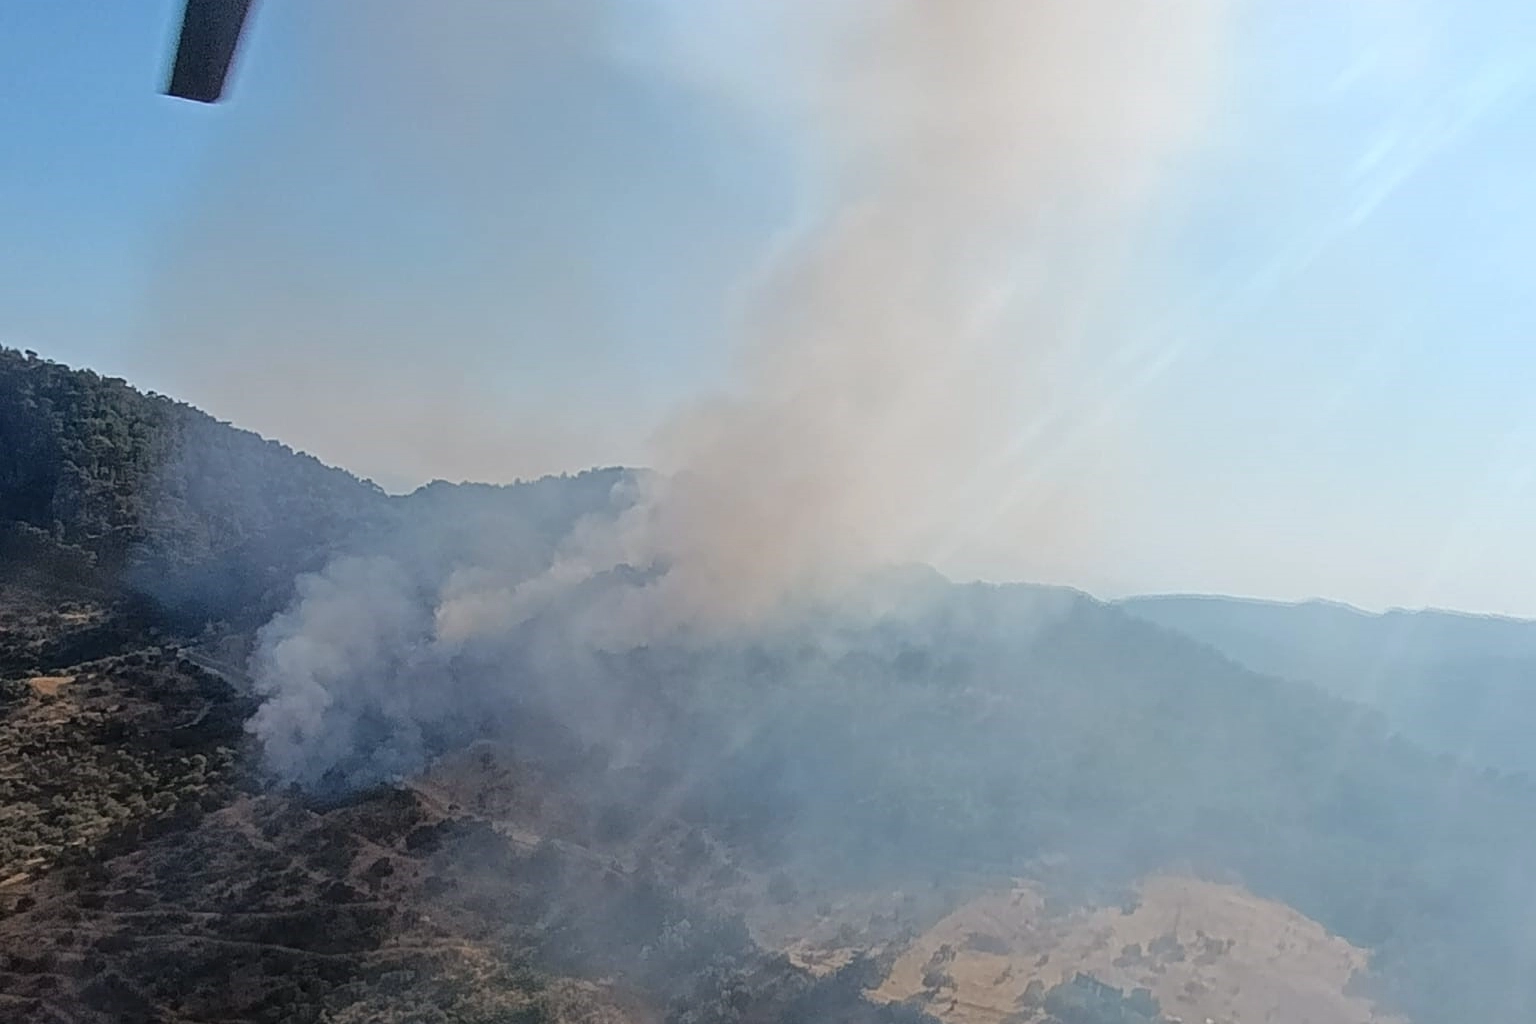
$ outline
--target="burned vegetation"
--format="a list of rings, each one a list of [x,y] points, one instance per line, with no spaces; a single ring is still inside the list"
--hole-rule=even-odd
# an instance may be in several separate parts
[[[54,865],[89,859],[106,847],[127,845],[174,822],[189,822],[228,802],[233,790],[239,746],[245,741],[242,725],[252,703],[163,647],[151,646],[75,664],[40,662],[0,677],[0,878],[12,887]],[[3,633],[16,646],[48,650],[48,639],[36,637],[52,620],[11,615]],[[103,614],[100,608],[79,607],[61,614],[91,620]]]
[[[240,794],[212,813],[171,814],[163,828],[143,828],[97,844],[91,856],[61,860],[51,870],[0,889],[0,999],[25,1019],[96,1021],[368,1021],[547,1024],[559,1021],[661,1021],[696,1024],[834,1019],[871,1024],[932,1021],[921,1012],[867,1002],[864,991],[881,980],[879,966],[862,960],[821,978],[756,946],[740,918],[683,897],[622,846],[584,846],[584,826],[562,829],[554,817],[492,822],[411,788],[384,788],[347,800],[318,804],[294,794]],[[563,832],[567,838],[536,834],[538,827]]]
[[[455,1024],[554,1024],[559,1021],[736,1024],[832,1018],[866,1023],[931,1020],[920,1013],[868,1002],[864,989],[880,982],[879,966],[862,961],[823,978],[759,947],[727,901],[701,899],[685,878],[731,884],[748,877],[724,863],[719,842],[681,824],[660,832],[593,780],[607,769],[569,736],[544,739],[542,764],[481,745],[434,779],[321,797],[275,787],[261,775],[243,726],[256,701],[183,651],[196,639],[146,625],[118,603],[8,588],[0,635],[7,658],[0,682],[0,1019],[87,1022],[439,1022]],[[72,663],[73,637],[83,634],[93,658]]]

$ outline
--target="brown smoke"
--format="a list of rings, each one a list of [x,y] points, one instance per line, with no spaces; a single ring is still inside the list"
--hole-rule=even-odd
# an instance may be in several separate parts
[[[465,24],[406,4],[382,4],[373,36],[414,40],[399,52],[443,63],[449,93],[474,95],[501,81],[488,11],[518,9],[519,57],[559,70],[528,81],[566,83],[620,61],[791,141],[804,191],[798,223],[740,294],[725,344],[735,359],[727,385],[667,417],[651,448],[657,474],[638,476],[611,513],[577,522],[546,569],[529,576],[522,560],[490,557],[506,537],[480,536],[481,557],[433,563],[430,546],[338,561],[302,583],[295,605],[264,629],[254,667],[266,703],[253,722],[273,767],[288,778],[317,779],[352,751],[360,723],[383,715],[396,725],[392,741],[369,751],[375,765],[408,765],[420,759],[419,721],[438,721],[455,703],[453,657],[515,646],[523,622],[558,635],[562,656],[759,623],[791,598],[827,597],[882,563],[927,559],[964,543],[974,524],[1011,523],[1008,538],[988,537],[989,550],[1048,547],[1058,518],[1094,509],[1081,427],[1098,413],[1082,407],[1085,324],[1115,291],[1158,176],[1199,127],[1221,23],[1214,0],[767,0],[720,5],[657,3],[617,6],[465,5]],[[333,99],[322,122],[369,143],[366,151],[460,187],[452,196],[488,218],[556,199],[556,180],[530,194],[492,190],[482,170],[498,136],[484,110],[453,108],[434,120],[435,91],[415,100],[406,88],[390,109],[423,117],[358,129]],[[570,230],[507,239],[508,252],[557,243],[561,255],[600,242],[572,206]],[[310,327],[337,313],[342,338],[352,336],[329,291],[310,285],[300,306]],[[436,366],[486,340],[456,343],[448,332],[440,355],[427,337],[416,342]],[[699,273],[686,253],[659,246],[654,255],[671,274]],[[659,19],[638,37],[614,27],[637,10]],[[578,294],[552,288],[536,297],[585,307]],[[582,322],[586,309],[557,310],[548,322]],[[543,103],[514,88],[495,102]],[[460,357],[455,379],[474,376]],[[543,347],[569,339],[536,335]],[[405,80],[429,81],[410,65]]]
[[[758,111],[806,126],[830,190],[811,223],[789,244],[751,293],[742,316],[735,389],[677,414],[661,433],[655,461],[666,477],[616,534],[580,537],[556,574],[573,579],[615,563],[666,564],[668,571],[617,618],[637,615],[641,634],[681,623],[740,621],[764,613],[785,595],[834,586],[865,567],[931,555],[954,523],[975,515],[976,502],[1003,502],[1007,481],[978,479],[1018,468],[1001,456],[1031,414],[1051,402],[1049,375],[1078,304],[1100,295],[1136,225],[1139,202],[1199,121],[1218,23],[1214,4],[1202,2],[868,1],[821,9],[793,3],[779,9],[770,39],[787,53],[779,74],[716,82]]]

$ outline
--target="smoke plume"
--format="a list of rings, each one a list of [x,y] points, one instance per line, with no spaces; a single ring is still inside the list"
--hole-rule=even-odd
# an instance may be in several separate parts
[[[1155,172],[1191,128],[1210,17],[1200,4],[1065,4],[983,0],[961,4],[879,3],[833,6],[837,15],[786,14],[772,40],[794,55],[773,83],[738,83],[749,101],[808,121],[829,193],[810,223],[780,254],[748,299],[741,319],[738,388],[678,414],[665,428],[655,455],[664,480],[611,534],[582,537],[556,571],[581,576],[620,564],[667,565],[639,602],[640,634],[705,619],[753,619],[786,594],[835,583],[862,568],[931,552],[977,482],[1042,390],[1028,375],[1048,364],[1064,279],[1054,260],[1077,260],[1087,239],[1100,259],[1113,259],[1112,228],[1123,227]],[[788,96],[751,94],[790,82]]]
[[[828,597],[879,564],[930,558],[968,517],[1006,499],[1013,437],[1050,410],[1084,304],[1102,299],[1159,177],[1198,127],[1220,19],[1206,0],[847,1],[733,6],[733,13],[656,9],[669,44],[657,53],[622,57],[739,109],[742,119],[792,136],[806,185],[798,221],[757,275],[741,286],[732,324],[733,375],[726,387],[669,415],[652,448],[654,475],[628,476],[551,543],[542,559],[497,559],[495,531],[450,558],[422,556],[421,533],[441,529],[428,517],[412,529],[410,545],[339,563],[303,586],[295,605],[264,630],[255,668],[269,701],[253,723],[279,773],[312,780],[359,738],[360,721],[382,719],[390,738],[415,737],[463,683],[454,660],[557,619],[564,649],[618,650],[663,639],[751,627],[807,596]],[[743,67],[712,52],[713,32],[756,32],[760,54]],[[583,31],[592,64],[616,60],[612,32]]]

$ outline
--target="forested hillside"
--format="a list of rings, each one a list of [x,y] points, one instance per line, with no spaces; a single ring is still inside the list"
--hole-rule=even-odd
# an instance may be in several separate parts
[[[33,568],[54,583],[67,579],[147,595],[185,626],[231,617],[252,628],[283,606],[298,574],[318,569],[339,549],[377,547],[379,533],[399,540],[420,522],[452,520],[456,525],[436,535],[483,533],[490,518],[510,549],[546,551],[585,512],[605,504],[621,473],[613,469],[508,486],[431,484],[406,497],[390,497],[375,485],[284,445],[219,421],[187,404],[137,390],[125,382],[0,347],[0,555],[13,575]]]
[[[68,367],[9,349],[0,349],[0,531],[11,559],[42,564],[102,582],[124,581],[178,607],[217,617],[251,606],[267,607],[286,593],[295,573],[313,566],[333,544],[386,507],[385,495],[372,484],[162,396],[142,394],[123,381]]]

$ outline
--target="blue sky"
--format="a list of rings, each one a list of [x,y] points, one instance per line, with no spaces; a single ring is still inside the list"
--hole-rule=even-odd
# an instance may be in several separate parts
[[[25,0],[0,7],[0,341],[175,395],[398,488],[435,476],[501,478],[643,457],[641,437],[666,410],[716,381],[728,360],[720,342],[736,294],[817,189],[803,152],[769,122],[747,124],[730,104],[632,63],[564,59],[506,4],[475,39],[419,15],[354,32],[346,8],[276,0],[259,3],[228,104],[208,108],[158,96],[178,3],[162,0]],[[1372,606],[1429,604],[1536,616],[1536,288],[1536,25],[1519,2],[1273,0],[1235,6],[1207,131],[1168,184],[1117,323],[1127,358],[1103,369],[1088,397],[1113,415],[1121,441],[1099,528],[1047,558],[1012,539],[951,568],[965,575],[1050,577],[1104,592],[1211,590],[1294,598],[1318,595]],[[754,61],[751,32],[722,33],[723,61]],[[647,28],[638,14],[627,44],[645,46]]]
[[[160,79],[174,3],[130,2],[103,5],[83,2],[9,4],[0,13],[0,116],[6,156],[0,163],[0,222],[6,226],[0,253],[0,295],[6,334],[72,361],[121,363],[119,352],[128,331],[124,321],[143,291],[148,263],[144,253],[189,183],[208,140],[211,119],[151,98]]]

